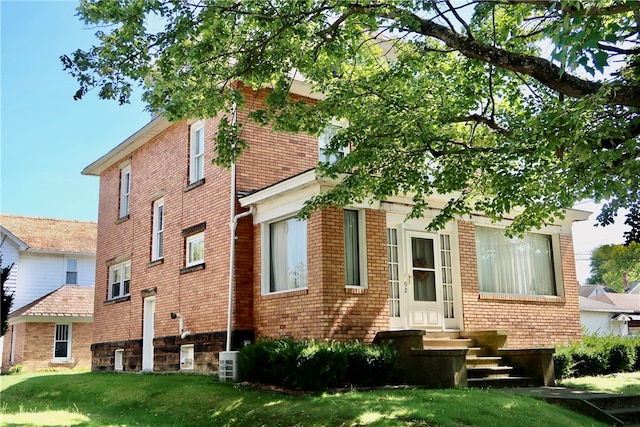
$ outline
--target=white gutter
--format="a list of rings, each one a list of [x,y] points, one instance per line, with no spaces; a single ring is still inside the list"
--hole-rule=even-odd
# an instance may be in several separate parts
[[[230,243],[229,272],[228,295],[227,333],[226,340],[226,351],[231,352],[232,316],[233,290],[234,281],[235,253],[236,229],[238,220],[243,217],[253,214],[253,207],[250,207],[248,211],[243,212],[237,215],[235,214],[236,192],[236,166],[235,161],[231,164],[230,217]],[[237,105],[233,103],[232,126],[236,126],[237,112]]]

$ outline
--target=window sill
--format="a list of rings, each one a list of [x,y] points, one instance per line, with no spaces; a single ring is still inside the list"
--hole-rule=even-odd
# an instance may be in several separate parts
[[[130,300],[130,295],[126,295],[126,296],[110,299],[103,302],[103,306],[110,305]]]
[[[308,288],[300,288],[302,289],[297,289],[281,291],[272,293],[262,294],[262,297],[268,299],[280,298],[291,297],[302,295],[308,295]]]
[[[49,361],[50,365],[71,365],[74,363],[73,359],[54,359]]]
[[[164,263],[164,259],[162,257],[161,259],[155,260],[148,263],[147,262],[147,267],[154,267],[152,266],[160,265]]]
[[[183,190],[183,192],[187,192],[198,187],[203,185],[205,182],[205,178],[203,178],[190,184],[186,186]]]
[[[180,269],[180,274],[186,274],[192,272],[201,270],[205,269],[205,263],[200,263],[202,264],[192,265],[194,266],[185,267]]]
[[[120,224],[130,219],[130,215],[129,214],[123,217],[118,218],[115,222],[116,225]]]
[[[563,304],[567,301],[564,297],[556,296],[547,296],[537,295],[533,296],[527,295],[498,294],[486,293],[479,293],[479,300],[492,301],[498,301],[510,303],[532,303],[555,304]]]
[[[368,289],[367,287],[359,286],[346,286],[345,289],[345,293],[348,294],[366,294],[368,293]]]

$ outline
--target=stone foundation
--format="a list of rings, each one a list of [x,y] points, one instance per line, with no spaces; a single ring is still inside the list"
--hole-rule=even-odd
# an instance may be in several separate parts
[[[182,339],[178,336],[157,337],[153,339],[154,351],[154,372],[180,372],[180,346],[194,344],[194,368],[187,372],[210,373],[217,373],[219,361],[219,353],[225,350],[226,342],[226,332],[212,332],[190,335]],[[91,344],[92,364],[92,371],[115,371],[115,351],[123,348],[123,372],[139,372],[142,368],[142,339]],[[232,335],[232,349],[236,350],[242,347],[247,341],[252,342],[254,337],[253,331],[234,331]]]

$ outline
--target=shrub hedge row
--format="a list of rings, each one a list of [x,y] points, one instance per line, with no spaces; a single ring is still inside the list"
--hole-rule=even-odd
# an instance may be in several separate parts
[[[558,348],[554,356],[554,361],[556,378],[560,379],[570,377],[591,376],[621,372],[640,371],[640,336],[600,336],[593,334],[585,334],[582,339],[567,346]]]
[[[274,385],[290,389],[305,390],[319,390],[349,386],[375,386],[387,384],[397,369],[398,357],[396,350],[392,347],[367,345],[358,342],[346,343],[334,342],[298,341],[286,338],[280,339],[262,339],[253,344],[247,345],[240,350],[239,359],[240,377],[246,381]]]

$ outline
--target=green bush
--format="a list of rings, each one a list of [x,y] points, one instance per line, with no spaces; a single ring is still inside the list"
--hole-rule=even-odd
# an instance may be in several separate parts
[[[347,386],[370,386],[387,384],[397,368],[398,356],[394,348],[368,345],[357,342],[350,343],[306,341],[296,341],[282,337],[281,339],[262,339],[241,349],[239,361],[241,378],[247,381],[274,385],[288,388],[304,390],[319,390]]]
[[[640,369],[639,359],[640,355],[640,337],[634,336],[599,336],[595,334],[584,334],[582,341],[573,343],[567,346],[559,348],[554,356],[554,361],[557,378],[566,378],[570,376],[580,377],[631,371]]]
[[[9,370],[9,374],[17,374],[25,372],[25,369],[23,365],[17,364],[18,365],[13,365]]]

